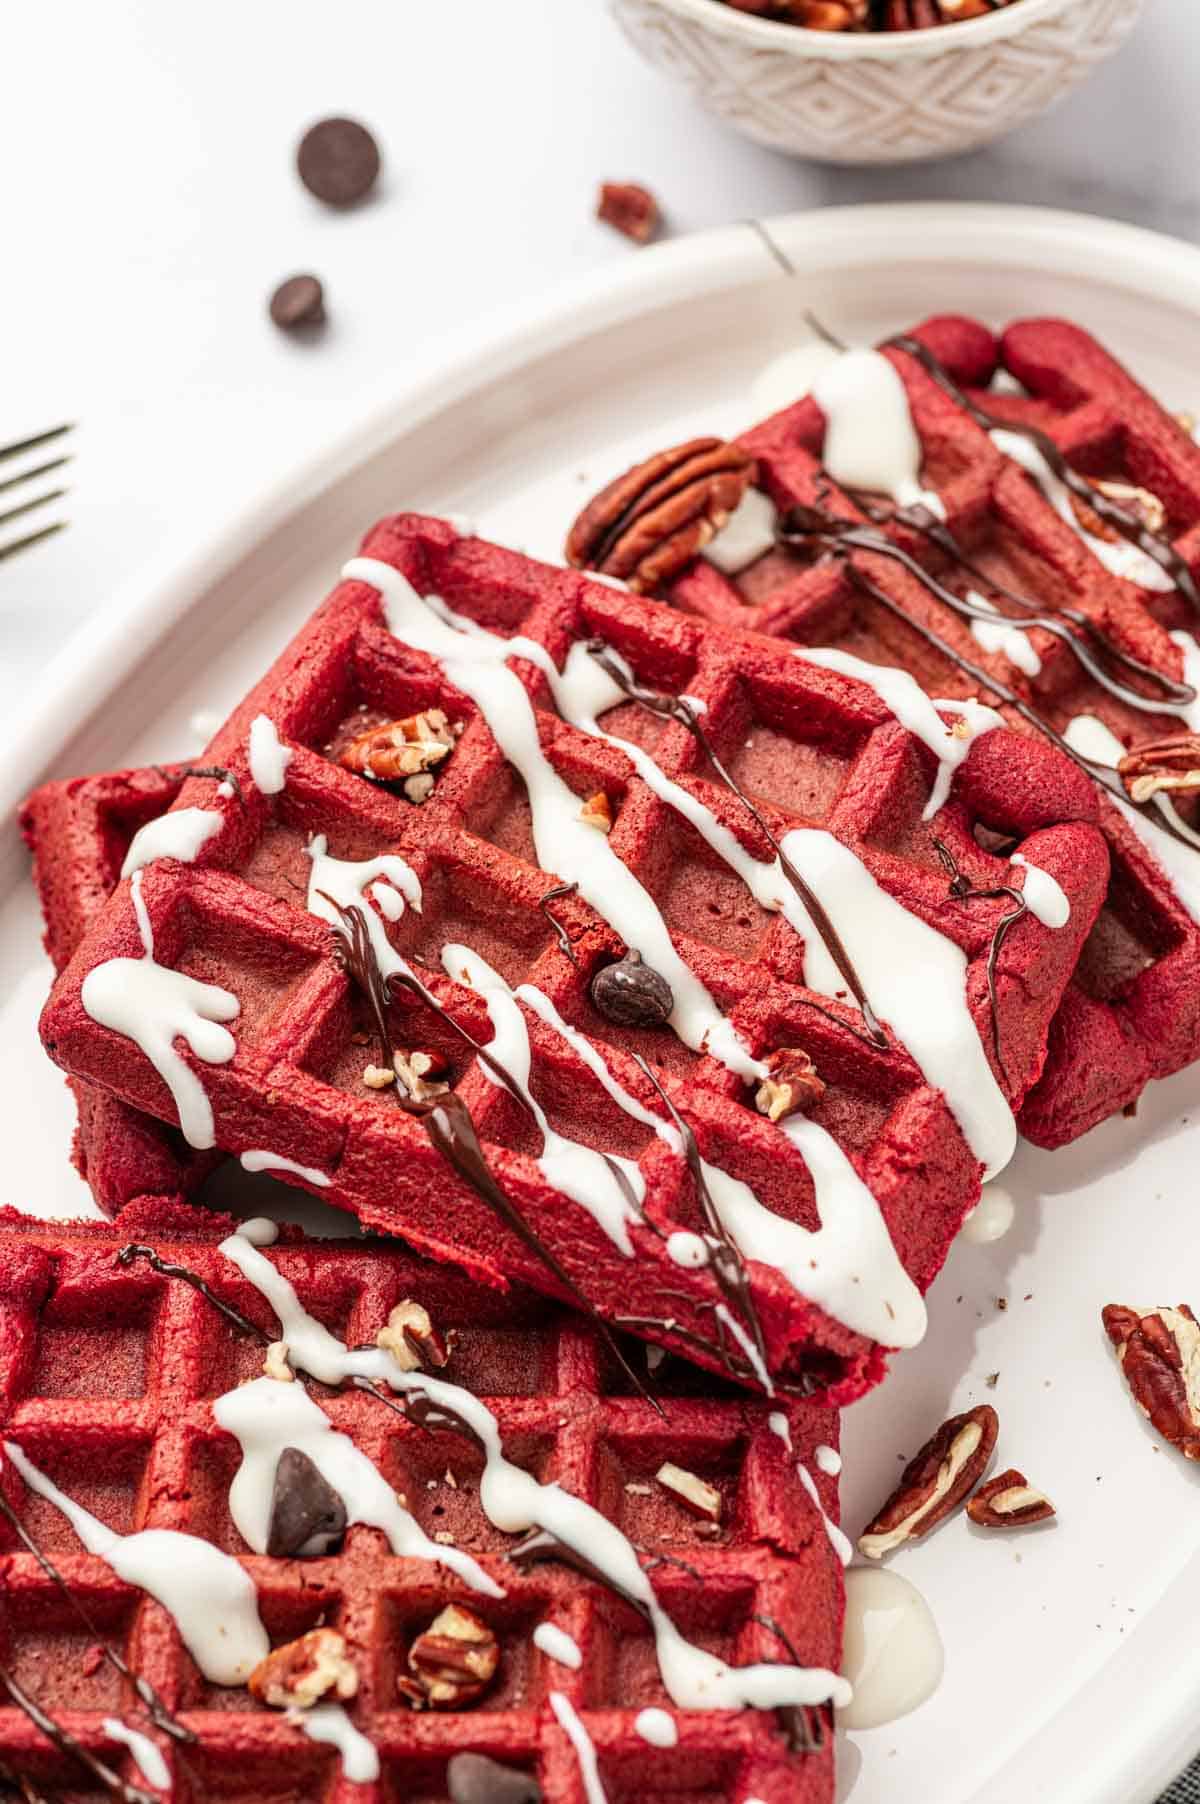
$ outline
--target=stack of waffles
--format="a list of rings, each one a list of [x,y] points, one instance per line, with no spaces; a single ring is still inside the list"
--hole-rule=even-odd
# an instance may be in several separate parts
[[[377,524],[331,594],[192,766],[47,784],[23,811],[58,978],[41,1027],[79,1102],[75,1157],[110,1225],[0,1224],[1,1770],[31,1798],[723,1800],[830,1804],[843,1601],[836,1416],[926,1329],[925,1292],[1020,1129],[1046,1145],[1066,1141],[1196,1054],[1186,737],[1192,655],[1188,527],[1200,514],[1200,452],[1085,335],[1059,325],[1014,327],[1000,348],[1020,392],[992,391],[999,347],[971,321],[935,321],[880,353],[825,348],[783,378],[808,395],[737,441],[704,440],[651,458],[600,495],[570,532],[571,569],[552,569],[422,516]],[[273,1173],[391,1240],[317,1241],[212,1216],[204,1187],[228,1167]]]

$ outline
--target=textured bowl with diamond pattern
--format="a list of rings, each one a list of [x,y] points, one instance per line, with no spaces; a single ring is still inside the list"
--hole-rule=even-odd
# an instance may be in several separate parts
[[[1125,39],[1145,0],[1016,0],[989,16],[931,29],[866,35],[822,32],[753,17],[717,0],[609,0],[611,10],[636,49],[662,70],[685,84],[702,104],[756,141],[798,155],[839,164],[896,164],[964,152],[996,139],[1048,109],[1072,90]]]

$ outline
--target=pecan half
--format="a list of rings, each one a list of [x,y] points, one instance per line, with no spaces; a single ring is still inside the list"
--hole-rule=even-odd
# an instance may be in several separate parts
[[[650,190],[639,184],[603,182],[600,186],[596,210],[597,217],[637,243],[645,244],[653,237],[660,223],[661,213],[657,200]]]
[[[771,1053],[767,1059],[768,1073],[758,1087],[755,1098],[756,1108],[774,1122],[800,1111],[804,1111],[818,1103],[828,1087],[818,1074],[810,1056],[801,1049],[781,1048]]]
[[[583,509],[568,533],[565,556],[574,567],[592,569],[622,579],[636,592],[648,592],[670,579],[704,548],[728,520],[755,478],[755,462],[735,444],[712,437],[692,440],[652,456],[614,480]]]
[[[1167,511],[1161,499],[1149,490],[1122,481],[1088,477],[1088,483],[1097,493],[1118,504],[1131,514],[1152,534],[1161,536],[1167,526]],[[1118,543],[1123,536],[1072,490],[1069,499],[1077,519],[1087,532],[1108,542]]]
[[[499,1645],[493,1631],[473,1612],[459,1605],[450,1605],[441,1611],[427,1630],[415,1640],[409,1650],[407,1663],[412,1676],[397,1679],[398,1690],[417,1708],[458,1708],[476,1700],[494,1679],[499,1665]]]
[[[333,1629],[321,1627],[273,1650],[252,1671],[247,1681],[248,1690],[258,1701],[276,1708],[308,1708],[328,1693],[342,1700],[355,1697],[358,1687],[358,1672],[348,1657],[345,1639]]]
[[[1200,1325],[1188,1304],[1172,1308],[1163,1306],[1143,1316],[1124,1306],[1108,1305],[1102,1312],[1102,1319],[1135,1402],[1161,1436],[1190,1460],[1200,1460]]]
[[[1200,735],[1188,733],[1176,735],[1137,746],[1119,761],[1117,770],[1129,796],[1136,803],[1143,803],[1159,792],[1170,792],[1181,795],[1200,794]]]
[[[858,1548],[866,1557],[878,1560],[909,1540],[920,1538],[955,1511],[979,1482],[990,1459],[998,1433],[998,1416],[990,1406],[982,1405],[947,1420],[907,1465],[896,1489],[859,1538]]]
[[[966,1514],[978,1526],[990,1528],[1016,1528],[1036,1524],[1053,1518],[1056,1513],[1054,1506],[1046,1496],[1029,1486],[1023,1474],[1015,1469],[1009,1469],[984,1483],[966,1503]]]
[[[338,764],[354,773],[380,783],[402,782],[407,799],[414,802],[424,801],[434,785],[431,773],[449,755],[463,729],[460,722],[451,723],[441,709],[431,709],[403,719],[377,726],[363,733],[346,745],[338,756]]]

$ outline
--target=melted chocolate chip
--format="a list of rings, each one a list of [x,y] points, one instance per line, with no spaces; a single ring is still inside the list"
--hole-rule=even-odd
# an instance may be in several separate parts
[[[267,1553],[272,1557],[316,1557],[329,1552],[341,1541],[347,1526],[347,1511],[342,1498],[325,1479],[311,1458],[297,1448],[286,1447],[281,1454],[276,1467],[272,1497]]]
[[[452,1804],[539,1804],[542,1796],[540,1786],[530,1774],[502,1764],[483,1755],[469,1752],[452,1756],[447,1768],[447,1788]]]
[[[592,981],[590,994],[594,1005],[605,1018],[619,1026],[640,1027],[657,1027],[666,1024],[674,1007],[673,994],[667,981],[657,972],[645,964],[638,950],[630,949],[619,962],[602,967]]]
[[[379,173],[381,160],[378,145],[366,127],[349,118],[333,117],[317,122],[304,135],[297,150],[297,166],[301,181],[314,196],[331,206],[346,207],[360,200],[372,189]]]

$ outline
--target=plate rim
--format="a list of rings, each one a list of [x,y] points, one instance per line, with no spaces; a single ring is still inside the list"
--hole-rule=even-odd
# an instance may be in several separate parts
[[[404,381],[318,450],[297,459],[188,554],[163,557],[157,570],[141,574],[46,667],[39,691],[0,740],[0,810],[10,833],[17,803],[56,762],[66,738],[99,713],[112,693],[166,637],[206,586],[220,579],[332,483],[475,390],[598,332],[670,309],[684,300],[749,285],[780,267],[775,246],[823,272],[881,262],[996,267],[1018,257],[1038,268],[1169,303],[1200,321],[1200,248],[1143,228],[1078,213],[1022,205],[908,201],[848,206],[739,222],[669,243],[622,264],[574,276],[536,303],[525,300],[442,340],[423,377]],[[1038,1766],[1048,1760],[1055,1768],[1056,1804],[1151,1804],[1192,1750],[1200,1691],[1200,1648],[1195,1647],[1186,1576],[1200,1576],[1199,1555],[1143,1616],[1135,1633],[1101,1663],[1030,1737],[1007,1753],[975,1792],[970,1804],[997,1804],[1038,1784]],[[1144,1683],[1146,1647],[1156,1649],[1154,1684]],[[0,858],[0,901],[6,887]]]

